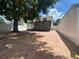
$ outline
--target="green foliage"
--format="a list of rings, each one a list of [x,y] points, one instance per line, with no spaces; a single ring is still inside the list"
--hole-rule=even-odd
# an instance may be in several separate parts
[[[58,17],[58,19],[53,21],[53,25],[55,26],[59,24],[60,23],[60,19]]]
[[[79,59],[79,55],[75,55],[74,59]]]
[[[27,20],[30,20],[33,21],[35,18],[38,18],[40,10],[41,11],[41,8],[45,14],[46,13],[47,9],[51,5],[52,6],[57,0],[0,0],[0,15],[5,15],[8,20],[14,20],[14,29],[15,31],[18,30],[18,20],[20,20],[22,17],[26,23],[27,22]],[[17,29],[15,30],[15,29]]]
[[[39,13],[38,12],[35,2],[35,0],[0,0],[0,14],[3,15],[8,16],[6,17],[10,20],[17,18],[19,21],[20,18],[24,18],[27,17],[29,19],[33,19],[38,16]]]
[[[55,4],[57,0],[0,0],[0,14],[3,15],[8,16],[6,17],[10,20],[17,18],[20,19],[21,17],[25,19],[26,18],[29,20],[33,20],[34,18],[39,16],[39,12],[41,11],[41,8],[45,14],[47,10],[47,8],[51,5],[52,7],[54,3]]]
[[[47,8],[50,6],[52,6],[52,8],[54,3],[55,5],[56,1],[59,1],[57,0],[37,0],[39,1],[38,4],[38,9],[40,13],[41,9],[42,9],[45,14],[47,12]]]

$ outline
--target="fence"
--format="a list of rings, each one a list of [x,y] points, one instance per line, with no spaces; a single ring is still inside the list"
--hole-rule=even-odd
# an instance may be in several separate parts
[[[38,22],[31,22],[27,23],[27,29],[30,30],[43,31],[50,31],[51,27],[51,21],[40,21]]]

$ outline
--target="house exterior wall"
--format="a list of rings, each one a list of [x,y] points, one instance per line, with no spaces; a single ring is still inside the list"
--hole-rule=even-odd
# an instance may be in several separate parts
[[[69,11],[62,19],[59,25],[58,26],[57,30],[62,33],[62,34],[68,38],[74,43],[78,46],[79,46],[79,16],[78,18],[79,14],[79,9],[78,11],[79,5],[75,5],[73,6],[72,7]]]

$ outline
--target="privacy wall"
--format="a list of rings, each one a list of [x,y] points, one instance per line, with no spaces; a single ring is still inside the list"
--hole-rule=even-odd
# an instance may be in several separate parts
[[[58,26],[57,30],[62,33],[62,34],[68,38],[74,43],[78,46],[79,46],[79,4],[75,4],[77,5],[73,5],[71,8],[64,16],[61,20],[59,25]]]

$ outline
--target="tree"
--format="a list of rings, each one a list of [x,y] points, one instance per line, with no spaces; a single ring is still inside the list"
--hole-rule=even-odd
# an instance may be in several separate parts
[[[37,0],[39,1],[38,4],[38,9],[40,13],[41,9],[44,13],[47,13],[47,8],[50,6],[55,7],[53,5],[59,0]]]
[[[60,22],[60,18],[59,18],[55,20],[54,19],[53,24],[54,26],[58,25]]]
[[[49,6],[54,4],[57,0],[0,0],[0,13],[1,15],[5,15],[8,20],[14,20],[14,25],[13,30],[14,32],[18,31],[18,20],[20,20],[20,18],[23,18],[26,23],[27,21],[28,20],[32,20],[40,15],[39,14],[39,13],[42,9],[45,14],[47,10],[47,9]]]

